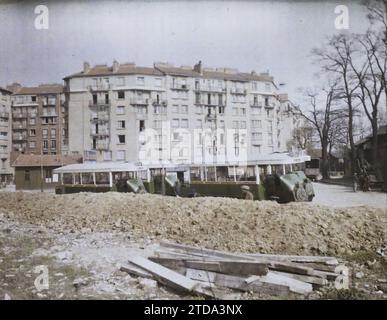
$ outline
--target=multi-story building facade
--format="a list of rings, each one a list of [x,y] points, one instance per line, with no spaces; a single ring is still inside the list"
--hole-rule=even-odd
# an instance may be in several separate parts
[[[241,155],[248,159],[256,159],[263,155],[278,151],[286,151],[286,140],[290,137],[281,134],[282,122],[289,114],[284,111],[273,78],[267,73],[244,73],[228,68],[215,69],[203,68],[200,62],[193,67],[187,66],[177,67],[164,63],[155,63],[153,67],[138,67],[134,63],[120,64],[115,61],[112,66],[100,65],[92,67],[86,62],[83,71],[64,78],[66,102],[69,112],[69,151],[83,155],[85,160],[108,161],[126,161],[167,160],[178,163],[226,162]]]
[[[14,91],[12,95],[12,146],[13,158],[15,159],[18,154],[54,155],[67,154],[68,148],[68,114],[64,99],[63,86],[58,84],[49,84],[36,87],[28,87],[14,86]]]
[[[0,162],[0,184],[7,184],[13,180],[13,169],[10,162],[11,148],[11,93],[13,92],[0,87]]]

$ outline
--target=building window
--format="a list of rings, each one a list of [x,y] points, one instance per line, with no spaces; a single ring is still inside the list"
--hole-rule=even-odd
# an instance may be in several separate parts
[[[37,101],[37,97],[35,96],[31,96],[31,100],[32,102],[36,102]]]
[[[178,128],[179,126],[179,119],[172,119],[172,128]]]
[[[104,151],[103,153],[103,157],[104,161],[111,161],[112,159],[112,155],[111,151]]]
[[[203,120],[200,119],[196,120],[196,128],[202,128],[202,121]]]
[[[172,112],[175,113],[179,113],[179,106],[177,105],[173,105],[172,108]]]
[[[125,84],[125,78],[123,77],[118,77],[117,80],[117,86],[124,86]]]
[[[29,148],[33,149],[36,148],[36,142],[34,141],[30,141],[29,144]]]
[[[26,181],[30,181],[30,171],[29,170],[25,170],[24,173],[24,180]]]
[[[51,131],[51,138],[56,138],[56,129],[52,128]]]
[[[116,155],[117,160],[120,161],[124,161],[126,158],[125,150],[117,150]]]
[[[30,129],[30,136],[36,136],[36,129]]]
[[[43,138],[47,138],[48,136],[48,129],[44,129],[43,128],[42,133]]]
[[[188,119],[181,119],[181,128],[188,128]]]
[[[162,79],[160,78],[155,78],[156,87],[161,87],[162,85]]]
[[[35,125],[36,123],[36,119],[34,118],[30,118],[29,121],[30,126],[31,125]]]
[[[265,97],[265,106],[269,106],[269,98],[267,97]]]
[[[145,82],[145,81],[144,77],[137,77],[137,85],[142,86],[144,86]]]
[[[118,139],[120,144],[124,144],[125,142],[125,135],[118,135]]]
[[[56,140],[51,140],[51,149],[56,149]]]
[[[125,114],[125,107],[123,106],[117,106],[116,111],[117,114]]]
[[[240,121],[240,129],[246,129],[246,121]]]
[[[119,120],[118,123],[118,129],[124,129],[125,127],[125,120]]]
[[[188,112],[188,106],[186,105],[182,105],[180,109],[180,113],[185,114],[189,113]]]
[[[125,99],[125,92],[123,91],[118,91],[118,99]]]
[[[43,140],[43,149],[48,149],[48,140]]]

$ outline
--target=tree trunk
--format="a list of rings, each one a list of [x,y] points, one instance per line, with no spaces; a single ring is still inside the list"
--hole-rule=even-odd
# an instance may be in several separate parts
[[[329,177],[328,170],[329,172],[328,163],[328,145],[326,141],[322,141],[321,143],[322,149],[322,175],[324,179],[328,179]]]
[[[378,150],[378,133],[377,118],[374,118],[374,121],[372,121],[372,135],[373,133],[372,140],[372,165],[376,176],[378,180],[382,180],[382,176],[379,163]]]
[[[356,155],[354,139],[353,134],[353,112],[351,103],[350,98],[348,104],[349,104],[348,109],[349,113],[348,114],[348,135],[350,147],[350,176],[353,176],[355,172],[356,164]]]

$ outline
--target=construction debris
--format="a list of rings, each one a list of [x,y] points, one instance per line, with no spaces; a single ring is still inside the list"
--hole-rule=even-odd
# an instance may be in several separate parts
[[[300,256],[234,253],[209,249],[163,241],[153,255],[147,259],[142,257],[130,257],[128,266],[121,267],[121,270],[136,276],[153,279],[174,289],[178,289],[193,294],[213,298],[221,297],[214,292],[220,292],[221,288],[227,288],[240,291],[261,293],[279,296],[292,294],[308,295],[314,290],[326,286],[332,286],[339,276],[342,282],[348,281],[349,275],[345,266],[333,257],[311,256]]]

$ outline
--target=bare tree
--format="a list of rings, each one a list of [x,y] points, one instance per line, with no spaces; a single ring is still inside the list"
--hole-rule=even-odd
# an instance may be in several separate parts
[[[370,29],[366,34],[355,36],[358,43],[358,56],[350,57],[350,66],[358,82],[358,89],[355,96],[360,100],[362,106],[367,117],[370,122],[372,131],[372,163],[376,174],[379,178],[381,176],[379,159],[378,158],[378,129],[380,104],[384,93],[386,94],[386,80],[385,76],[387,71],[386,47],[383,41],[382,32],[373,32]],[[363,58],[360,64],[355,63]]]
[[[306,90],[305,95],[308,101],[308,107],[304,110],[297,106],[297,110],[315,130],[316,131],[321,145],[322,155],[322,174],[324,178],[328,178],[329,164],[329,148],[330,140],[332,137],[331,132],[334,122],[343,117],[343,113],[342,110],[335,108],[334,102],[337,98],[337,81],[328,85],[327,88],[323,88],[320,92],[310,89]]]
[[[292,149],[295,148],[299,150],[304,150],[309,151],[312,149],[313,141],[313,128],[309,125],[303,125],[303,126],[295,128],[292,133],[292,139],[289,140],[287,145],[288,149]]]
[[[358,88],[359,83],[353,79],[352,70],[350,64],[350,58],[353,54],[354,50],[353,39],[345,34],[340,34],[332,37],[322,49],[313,49],[312,52],[316,58],[316,62],[320,64],[323,72],[336,79],[338,87],[337,88],[338,93],[337,97],[344,101],[346,108],[348,127],[348,139],[350,147],[350,159],[352,174],[356,164],[356,158],[354,136],[354,120],[356,113],[356,108],[355,93]]]

